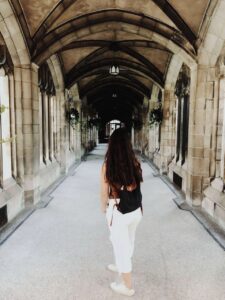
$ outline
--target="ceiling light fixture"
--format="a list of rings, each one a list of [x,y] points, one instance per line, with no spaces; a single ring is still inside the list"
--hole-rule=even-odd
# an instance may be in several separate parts
[[[114,76],[118,75],[120,70],[119,71],[119,67],[115,65],[111,65],[113,66],[110,66],[109,71],[110,74]]]

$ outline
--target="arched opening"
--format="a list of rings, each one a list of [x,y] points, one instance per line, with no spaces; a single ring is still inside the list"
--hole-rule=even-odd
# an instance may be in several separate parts
[[[125,124],[119,120],[114,119],[105,124],[105,128],[103,130],[99,131],[99,143],[107,143],[110,137],[114,130],[125,126]]]

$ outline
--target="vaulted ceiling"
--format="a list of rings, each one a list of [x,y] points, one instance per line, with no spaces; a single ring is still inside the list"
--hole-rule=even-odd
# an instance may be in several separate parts
[[[126,106],[128,112],[142,103],[144,96],[150,97],[153,84],[163,87],[168,69],[173,53],[166,45],[165,41],[171,42],[182,49],[189,55],[195,59],[200,37],[206,26],[206,13],[215,6],[216,0],[189,0],[183,1],[175,0],[62,0],[11,0],[22,28],[33,61],[40,64],[56,53],[60,58],[66,87],[70,87],[77,82],[81,97],[88,97],[88,102],[93,104],[100,111],[114,111],[118,105],[117,113]],[[109,74],[109,67],[113,64],[118,64],[121,70],[119,76],[113,76]],[[116,90],[118,95],[117,104],[111,98]]]

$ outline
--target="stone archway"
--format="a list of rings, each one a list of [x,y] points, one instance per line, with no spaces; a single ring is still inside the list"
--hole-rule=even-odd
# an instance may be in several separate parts
[[[2,1],[1,0],[0,13],[1,18],[0,23],[0,31],[3,37],[6,44],[14,65],[15,66],[25,65],[29,65],[30,63],[30,57],[29,52],[27,47],[20,27],[16,18],[14,14],[14,12],[11,6],[10,1],[6,0]]]

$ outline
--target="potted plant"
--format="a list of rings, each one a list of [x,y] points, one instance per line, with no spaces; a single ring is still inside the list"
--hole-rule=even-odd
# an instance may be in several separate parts
[[[15,136],[13,137],[9,137],[5,139],[0,139],[0,144],[7,143],[7,142],[11,142],[17,137]],[[0,114],[4,113],[7,108],[8,110],[8,107],[4,105],[0,105]]]
[[[7,107],[4,105],[0,105],[0,114],[4,112],[8,107]]]
[[[78,124],[79,120],[79,113],[77,109],[73,108],[71,108],[67,113],[67,119],[72,127],[73,127]]]
[[[149,118],[150,123],[150,127],[151,126],[155,124],[161,124],[161,123],[163,119],[163,114],[161,106],[158,107],[151,110]]]

